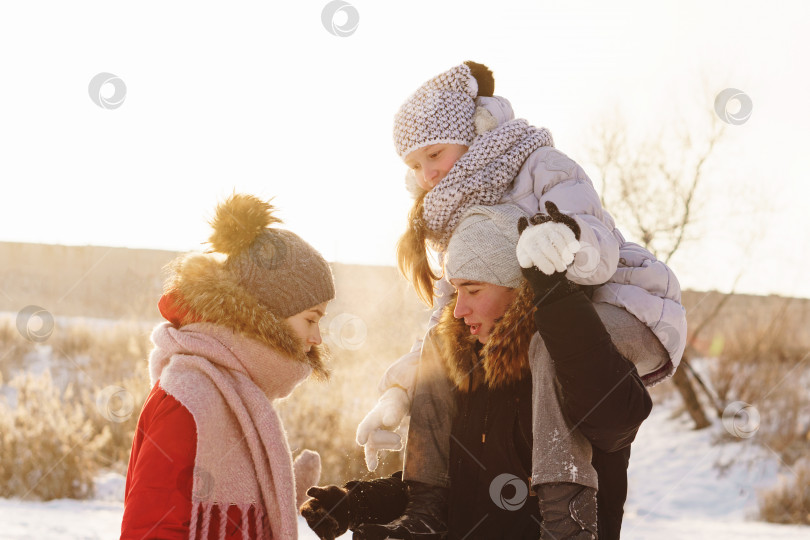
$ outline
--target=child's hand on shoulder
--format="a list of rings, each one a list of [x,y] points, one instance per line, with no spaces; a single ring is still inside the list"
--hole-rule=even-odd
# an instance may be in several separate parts
[[[551,275],[557,272],[564,272],[574,260],[574,256],[580,248],[579,238],[580,234],[580,227],[573,218],[562,213],[553,202],[547,200],[545,204],[547,214],[538,213],[531,218],[531,228],[527,220],[522,219],[519,228],[520,236],[516,250],[517,257],[521,267],[526,268],[536,267],[544,274]]]

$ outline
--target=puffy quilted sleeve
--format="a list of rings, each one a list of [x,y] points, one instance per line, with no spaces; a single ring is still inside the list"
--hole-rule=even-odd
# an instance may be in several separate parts
[[[568,279],[581,285],[599,285],[609,280],[616,271],[619,258],[619,241],[613,233],[615,225],[611,216],[602,206],[598,195],[591,181],[581,167],[566,155],[552,147],[541,147],[530,155],[519,175],[518,182],[528,174],[531,180],[533,192],[538,202],[537,211],[545,212],[545,201],[553,201],[561,211],[575,218],[581,229],[581,247],[567,273]]]
[[[125,505],[120,539],[162,538],[167,539],[186,539],[189,533],[193,471],[196,453],[196,425],[192,415],[184,406],[160,387],[158,382],[153,388],[145,403],[139,419],[128,467],[125,494]]]

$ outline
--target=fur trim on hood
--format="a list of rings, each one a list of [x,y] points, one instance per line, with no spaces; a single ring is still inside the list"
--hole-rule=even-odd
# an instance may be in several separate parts
[[[262,305],[237,282],[234,275],[225,268],[225,261],[210,254],[189,254],[178,258],[167,266],[171,276],[164,286],[164,295],[171,295],[182,314],[179,326],[201,321],[217,324],[264,343],[289,358],[310,365],[316,378],[327,379],[330,373],[325,365],[326,352],[322,346],[313,346],[309,353],[303,353],[301,341],[284,319],[278,317]]]
[[[528,283],[524,282],[518,289],[518,295],[501,319],[497,321],[486,344],[480,348],[477,338],[469,333],[469,329],[462,319],[456,319],[453,315],[456,304],[455,296],[444,309],[435,330],[442,350],[442,358],[445,363],[450,378],[461,391],[467,391],[471,382],[474,390],[484,381],[491,390],[519,381],[530,372],[528,353],[532,337],[536,332],[533,316],[535,307],[533,303],[534,297]]]

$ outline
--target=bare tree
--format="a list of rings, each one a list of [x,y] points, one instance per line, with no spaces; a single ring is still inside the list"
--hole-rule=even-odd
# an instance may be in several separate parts
[[[638,142],[630,142],[626,120],[619,113],[597,125],[591,146],[587,151],[590,160],[601,173],[602,183],[600,195],[603,206],[609,210],[623,229],[627,229],[646,248],[661,260],[668,263],[674,254],[693,238],[691,234],[701,209],[696,196],[704,183],[706,165],[715,154],[726,133],[726,126],[709,106],[704,136],[698,140],[685,129],[662,132]],[[723,412],[690,364],[689,359],[694,353],[695,338],[721,311],[726,301],[721,300],[695,328],[690,334],[680,368],[675,373],[673,380],[697,429],[707,427],[710,423],[694,388],[693,380],[697,381],[706,391],[719,415]]]

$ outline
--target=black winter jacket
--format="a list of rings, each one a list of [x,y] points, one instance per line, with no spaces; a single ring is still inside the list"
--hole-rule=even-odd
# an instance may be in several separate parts
[[[635,367],[618,353],[589,299],[581,292],[575,292],[535,311],[534,322],[553,360],[562,396],[562,406],[571,421],[591,442],[593,449],[592,463],[599,477],[599,489],[597,497],[599,538],[603,540],[619,539],[627,488],[627,471],[631,444],[641,423],[649,414],[652,403]],[[468,387],[454,389],[455,414],[453,418],[450,446],[450,506],[448,522],[451,539],[539,539],[541,517],[534,493],[525,489],[531,475],[532,426],[531,377],[523,377],[517,382],[494,389],[485,384],[473,386],[471,373]]]

